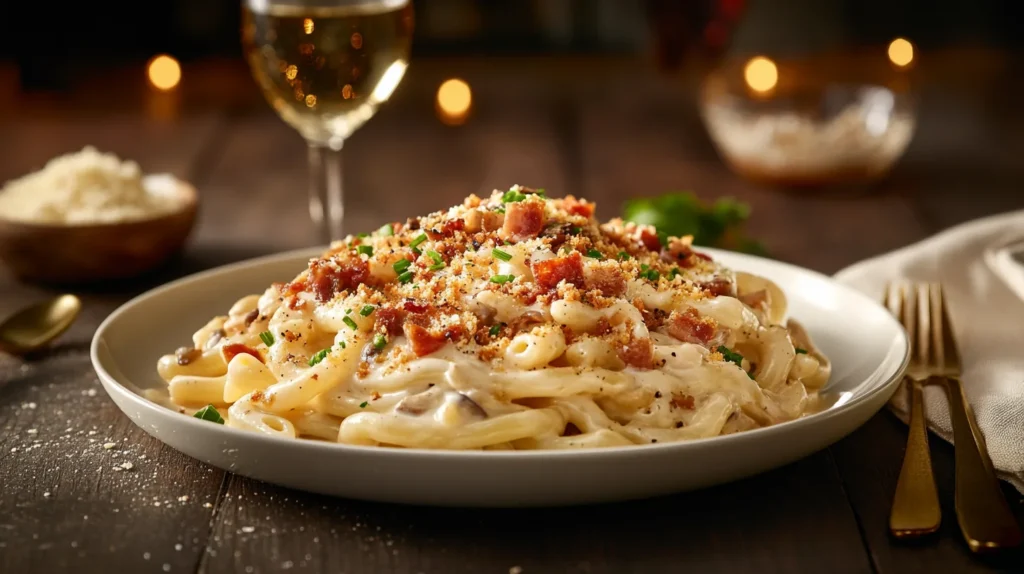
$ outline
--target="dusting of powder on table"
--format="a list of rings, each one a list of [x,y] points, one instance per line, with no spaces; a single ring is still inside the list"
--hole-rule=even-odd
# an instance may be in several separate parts
[[[0,191],[0,218],[31,223],[74,225],[121,222],[146,219],[172,212],[182,205],[181,195],[177,193],[177,182],[169,175],[143,176],[139,165],[133,161],[123,161],[113,154],[100,152],[88,145],[79,152],[64,155],[51,159],[43,169],[6,183]]]

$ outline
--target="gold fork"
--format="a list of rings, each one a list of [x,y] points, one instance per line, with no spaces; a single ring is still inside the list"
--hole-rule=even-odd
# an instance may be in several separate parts
[[[891,533],[898,538],[912,538],[926,535],[937,531],[941,521],[941,511],[931,462],[923,400],[923,384],[930,374],[930,316],[926,306],[922,312],[921,303],[927,305],[929,297],[915,298],[915,290],[907,290],[907,285],[890,285],[886,289],[884,300],[891,313],[899,319],[903,325],[911,345],[911,358],[904,381],[910,393],[909,424],[908,441],[895,492],[889,523]]]
[[[985,441],[963,392],[959,379],[961,372],[961,362],[942,289],[939,284],[918,284],[900,288],[901,293],[909,292],[916,293],[916,305],[908,304],[904,295],[902,309],[916,307],[917,345],[914,362],[922,360],[925,368],[911,373],[911,377],[925,374],[925,384],[940,384],[946,391],[953,425],[956,475],[955,484],[955,504],[960,528],[972,551],[979,552],[1013,547],[1020,544],[1024,538],[1003,494],[985,446]],[[903,473],[902,469],[892,513],[896,516]],[[931,477],[930,460],[926,457],[931,487],[934,490],[934,481]],[[919,418],[924,426],[923,408]],[[904,311],[903,322],[906,327],[907,317]],[[908,440],[908,458],[910,454],[910,445]],[[935,517],[938,512],[936,499]]]

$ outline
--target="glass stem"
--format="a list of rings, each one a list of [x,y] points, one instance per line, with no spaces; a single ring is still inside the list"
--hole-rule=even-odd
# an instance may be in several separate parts
[[[344,207],[343,198],[342,163],[342,144],[326,145],[310,142],[308,155],[310,176],[309,183],[309,207],[310,215],[316,226],[319,240],[325,244],[342,239]]]

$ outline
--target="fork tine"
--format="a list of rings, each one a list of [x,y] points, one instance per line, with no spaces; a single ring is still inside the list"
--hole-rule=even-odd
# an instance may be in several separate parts
[[[918,333],[917,331],[918,346],[918,358],[922,365],[926,367],[933,367],[933,351],[934,345],[932,344],[933,330],[933,324],[931,312],[931,296],[928,283],[918,283],[916,286],[916,300]]]
[[[940,365],[948,376],[959,376],[961,365],[959,353],[949,316],[948,308],[941,285],[934,284],[934,299],[936,310],[933,314],[938,328],[936,336],[938,341],[937,346],[941,350]]]

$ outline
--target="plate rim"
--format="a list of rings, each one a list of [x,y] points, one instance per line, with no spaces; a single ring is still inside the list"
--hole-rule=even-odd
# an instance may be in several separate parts
[[[306,257],[318,257],[328,247],[306,247],[252,258],[223,265],[184,276],[146,291],[124,302],[106,317],[97,328],[90,344],[90,361],[109,396],[117,403],[114,392],[137,408],[158,417],[174,416],[177,424],[185,424],[201,433],[214,431],[244,440],[268,441],[273,445],[329,453],[376,454],[414,458],[451,458],[477,460],[527,459],[569,459],[597,457],[620,458],[661,451],[679,450],[682,455],[686,450],[751,441],[757,439],[772,440],[772,436],[816,425],[831,417],[847,412],[883,393],[892,394],[902,379],[910,360],[910,342],[901,324],[886,311],[884,315],[896,329],[901,349],[891,349],[880,366],[891,362],[894,351],[901,354],[898,367],[872,389],[847,401],[836,410],[829,409],[773,425],[731,434],[679,441],[648,444],[572,449],[546,449],[507,451],[499,450],[490,451],[416,448],[387,449],[377,446],[357,445],[315,440],[304,440],[267,435],[221,425],[219,429],[211,429],[208,422],[188,417],[149,400],[129,388],[106,369],[99,354],[101,346],[105,345],[104,335],[119,318],[137,304],[160,296],[185,284],[223,273]],[[864,294],[822,273],[790,263],[747,254],[712,248],[700,248],[714,257],[738,258],[782,267],[791,272],[805,273],[865,302],[883,309],[880,304]],[[729,268],[740,271],[735,265]]]

